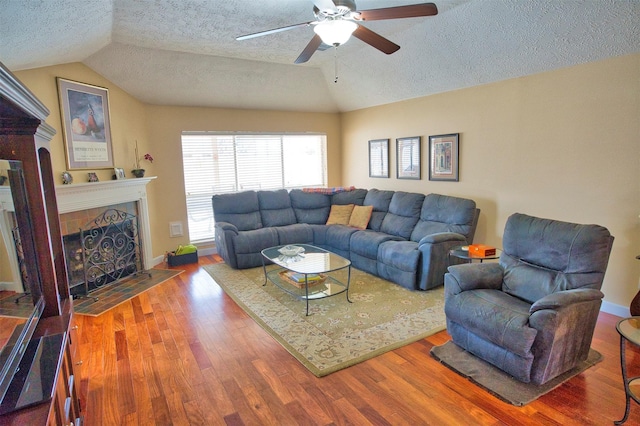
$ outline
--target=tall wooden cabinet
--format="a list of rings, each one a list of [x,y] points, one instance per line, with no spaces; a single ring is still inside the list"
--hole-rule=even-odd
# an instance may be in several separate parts
[[[62,343],[54,352],[48,354],[56,373],[54,386],[56,395],[51,399],[24,409],[0,416],[0,424],[33,425],[66,425],[83,423],[78,391],[80,382],[80,365],[77,334],[73,316],[73,302],[69,292],[52,169],[49,144],[56,131],[44,121],[50,112],[17,78],[0,63],[0,159],[21,161],[25,178],[26,196],[29,206],[29,214],[36,250],[37,268],[45,303],[44,310],[33,335],[34,339],[44,336],[60,336]]]

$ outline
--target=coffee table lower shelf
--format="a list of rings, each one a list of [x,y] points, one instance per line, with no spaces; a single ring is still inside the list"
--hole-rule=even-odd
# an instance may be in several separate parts
[[[293,296],[306,301],[306,315],[309,316],[309,300],[315,300],[333,296],[343,293],[346,293],[347,302],[352,303],[348,293],[350,281],[350,266],[348,266],[348,271],[347,282],[345,283],[328,274],[321,274],[324,279],[319,282],[311,282],[294,284],[288,279],[282,276],[289,271],[285,268],[276,268],[269,271],[265,270],[265,283],[262,285],[267,285],[267,280],[271,282],[285,292]]]

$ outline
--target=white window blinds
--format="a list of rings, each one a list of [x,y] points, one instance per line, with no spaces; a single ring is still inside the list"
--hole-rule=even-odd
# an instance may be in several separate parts
[[[327,183],[326,172],[326,135],[272,135],[197,133],[185,132],[182,136],[183,161],[190,241],[194,242],[214,240],[214,225],[211,198],[213,194],[228,193],[250,190],[258,190],[289,189],[307,187],[325,187]]]

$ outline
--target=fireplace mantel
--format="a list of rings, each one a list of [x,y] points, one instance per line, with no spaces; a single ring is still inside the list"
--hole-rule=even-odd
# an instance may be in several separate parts
[[[142,244],[142,261],[144,269],[150,269],[153,265],[152,248],[146,185],[157,177],[149,177],[113,180],[109,181],[59,185],[55,187],[59,214],[67,213],[131,202],[136,202],[138,207],[139,235]]]
[[[152,180],[157,178],[155,176],[141,178],[114,180],[108,181],[62,185],[56,186],[56,192],[58,208],[60,214],[100,207],[126,202],[137,201],[143,198],[146,200],[146,185]]]

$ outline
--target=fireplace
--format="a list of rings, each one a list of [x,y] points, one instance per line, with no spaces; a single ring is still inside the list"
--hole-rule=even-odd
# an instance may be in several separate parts
[[[73,295],[86,295],[96,288],[124,277],[132,272],[150,269],[153,265],[146,193],[146,185],[155,177],[141,178],[57,186],[56,193],[70,286]],[[95,260],[87,259],[82,240],[86,247],[88,239],[97,248]]]
[[[138,233],[138,220],[137,216],[126,211],[113,208],[107,208],[100,214],[82,227],[78,233],[64,235],[63,240],[67,265],[70,291],[73,296],[86,296],[93,291],[113,282],[115,282],[142,271]]]

